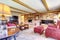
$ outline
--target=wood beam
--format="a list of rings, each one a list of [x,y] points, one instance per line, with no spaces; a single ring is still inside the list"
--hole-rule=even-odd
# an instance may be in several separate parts
[[[19,0],[12,0],[15,2],[23,6],[36,12],[36,13],[40,13],[40,12],[36,10],[24,3]]]
[[[22,14],[33,14],[31,13],[27,13],[16,11],[11,10],[11,12]]]
[[[29,12],[16,8],[9,6],[10,8],[21,11],[21,12],[32,13],[30,12]]]
[[[55,12],[60,12],[60,10],[57,10],[53,11],[47,11],[52,13]]]
[[[13,9],[23,12],[29,13],[33,13],[31,12],[25,11],[14,7],[7,5],[8,6]],[[3,2],[2,4],[4,4]],[[5,3],[5,5],[6,5],[6,4]]]
[[[51,9],[50,11],[46,2],[46,0],[41,0],[43,4],[47,10],[47,12],[44,12],[44,13],[49,13],[60,12],[60,10],[56,10],[52,11]],[[35,10],[22,2],[18,0],[14,0],[12,1],[19,3],[17,4],[23,5],[23,6],[33,10],[36,11],[36,13],[43,13],[43,12],[37,12],[38,11],[36,10]],[[29,12],[28,11],[28,13],[29,13]]]
[[[48,11],[44,13],[56,13],[60,12],[60,10],[55,10],[53,11]]]
[[[46,0],[41,0],[43,4],[47,11],[49,11],[49,10]]]
[[[22,12],[12,11],[11,12],[23,14]]]

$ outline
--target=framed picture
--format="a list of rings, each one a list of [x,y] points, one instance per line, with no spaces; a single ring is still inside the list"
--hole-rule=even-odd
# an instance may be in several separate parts
[[[36,14],[35,19],[39,19],[39,15],[37,15]]]

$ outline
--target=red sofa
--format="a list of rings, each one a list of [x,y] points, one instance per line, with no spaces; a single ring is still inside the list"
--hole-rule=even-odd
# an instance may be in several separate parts
[[[35,27],[34,30],[35,33],[43,34],[44,28],[39,26],[40,27]]]
[[[60,40],[60,29],[49,27],[45,30],[45,36],[48,37],[54,38]]]

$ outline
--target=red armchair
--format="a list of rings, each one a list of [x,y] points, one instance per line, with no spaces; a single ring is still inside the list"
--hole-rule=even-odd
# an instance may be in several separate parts
[[[48,28],[49,27],[57,28],[57,25],[55,24],[48,24]]]
[[[53,27],[48,27],[45,31],[45,36],[48,37],[54,38],[60,40],[60,29],[52,28]]]
[[[34,30],[35,33],[43,34],[44,28],[42,27],[35,27]]]

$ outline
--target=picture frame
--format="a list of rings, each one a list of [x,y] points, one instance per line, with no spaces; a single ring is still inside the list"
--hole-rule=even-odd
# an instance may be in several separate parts
[[[35,19],[39,19],[39,15],[37,15],[36,14]]]

